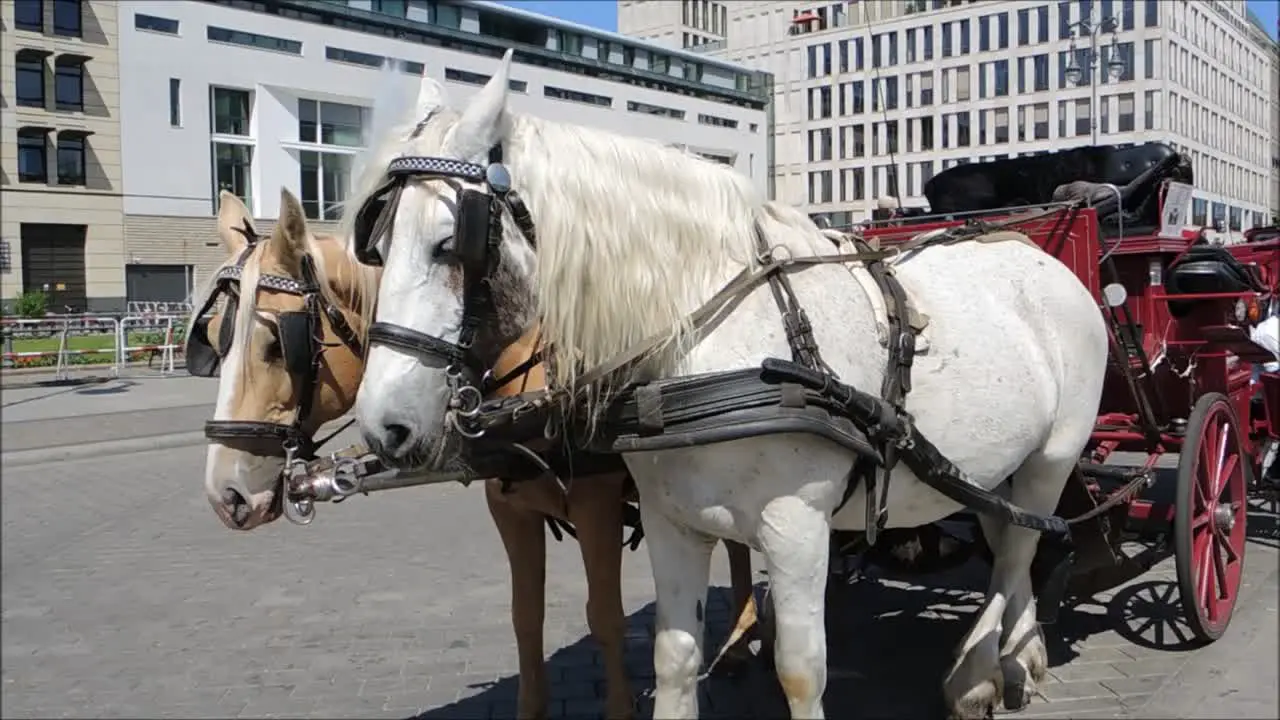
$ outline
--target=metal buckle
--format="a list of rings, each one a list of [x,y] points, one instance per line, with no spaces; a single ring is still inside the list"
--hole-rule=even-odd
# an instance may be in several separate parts
[[[304,477],[307,473],[307,462],[296,456],[299,449],[298,443],[292,439],[288,439],[282,444],[286,453],[285,468],[283,472],[280,491],[284,494],[281,499],[282,513],[290,521],[297,525],[309,525],[315,519],[315,509],[314,502],[308,498],[294,500],[289,497],[290,491],[296,486],[298,478]]]

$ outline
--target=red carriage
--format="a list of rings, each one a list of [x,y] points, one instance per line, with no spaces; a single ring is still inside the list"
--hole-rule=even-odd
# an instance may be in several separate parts
[[[1245,242],[1223,245],[1207,242],[1204,231],[1183,229],[1177,208],[1163,204],[1172,187],[1185,207],[1191,171],[1185,160],[1168,146],[1154,143],[1134,148],[1095,148],[960,167],[936,176],[925,189],[939,215],[878,220],[860,234],[884,248],[931,230],[974,222],[1017,229],[1072,269],[1094,294],[1111,330],[1111,366],[1093,435],[1075,482],[1068,484],[1057,514],[1072,518],[1076,555],[1069,579],[1047,567],[1035,571],[1044,619],[1054,618],[1068,579],[1078,580],[1123,562],[1121,540],[1133,534],[1171,538],[1185,618],[1198,639],[1212,642],[1225,631],[1237,598],[1245,546],[1247,495],[1264,477],[1263,463],[1280,440],[1280,373],[1261,370],[1277,356],[1250,340],[1250,330],[1280,303],[1280,233],[1272,229],[1247,232]],[[1176,456],[1176,482],[1156,482],[1163,459]],[[1079,177],[1103,177],[1109,184],[1078,182]],[[1076,200],[1056,205],[1040,203],[1051,198]]]

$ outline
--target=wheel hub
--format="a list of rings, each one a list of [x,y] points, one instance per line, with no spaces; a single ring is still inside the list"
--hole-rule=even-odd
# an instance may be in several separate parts
[[[1213,510],[1212,515],[1215,529],[1224,532],[1230,532],[1234,527],[1236,520],[1236,516],[1234,503],[1218,504]]]

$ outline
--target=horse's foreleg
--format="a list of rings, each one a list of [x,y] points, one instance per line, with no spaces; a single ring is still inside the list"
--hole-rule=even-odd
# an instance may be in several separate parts
[[[819,719],[824,717],[822,702],[827,676],[826,660],[825,593],[828,573],[830,522],[826,515],[799,498],[788,496],[771,500],[762,512],[759,540],[766,563],[776,630],[774,661],[778,677],[790,708],[792,718]]]
[[[544,520],[542,515],[512,505],[503,498],[497,481],[488,481],[485,490],[487,503],[509,560],[512,592],[511,617],[517,645],[519,669],[519,683],[517,714],[520,719],[547,717],[548,691],[543,651],[543,630],[545,606],[545,579],[546,557]]]
[[[622,492],[624,475],[578,478],[571,487],[568,505],[569,519],[575,526],[588,582],[587,619],[592,635],[600,645],[607,682],[606,715],[610,720],[632,718],[634,702],[625,664],[625,632],[626,620],[621,597],[621,566],[623,517]]]
[[[711,539],[673,522],[663,514],[660,500],[646,502],[642,492],[641,513],[655,584],[657,606],[654,651],[655,684],[653,717],[668,720],[694,719],[698,717],[697,683],[703,658],[702,648],[706,599],[710,570],[710,559],[714,544]]]

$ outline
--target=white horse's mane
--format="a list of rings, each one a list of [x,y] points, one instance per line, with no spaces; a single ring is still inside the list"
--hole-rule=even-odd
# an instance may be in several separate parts
[[[792,208],[765,202],[748,179],[732,169],[656,142],[509,112],[503,112],[500,137],[514,187],[528,206],[538,230],[536,296],[544,341],[566,360],[555,363],[555,384],[571,387],[580,371],[609,360],[645,338],[665,333],[667,351],[656,356],[649,368],[657,372],[671,372],[691,340],[688,316],[742,267],[758,263],[755,224],[782,224],[803,230],[812,244],[799,252],[828,252],[830,247],[807,217]],[[460,115],[452,110],[441,110],[391,130],[357,182],[351,203],[357,208],[382,181],[385,164],[398,155],[448,156],[448,145]]]

